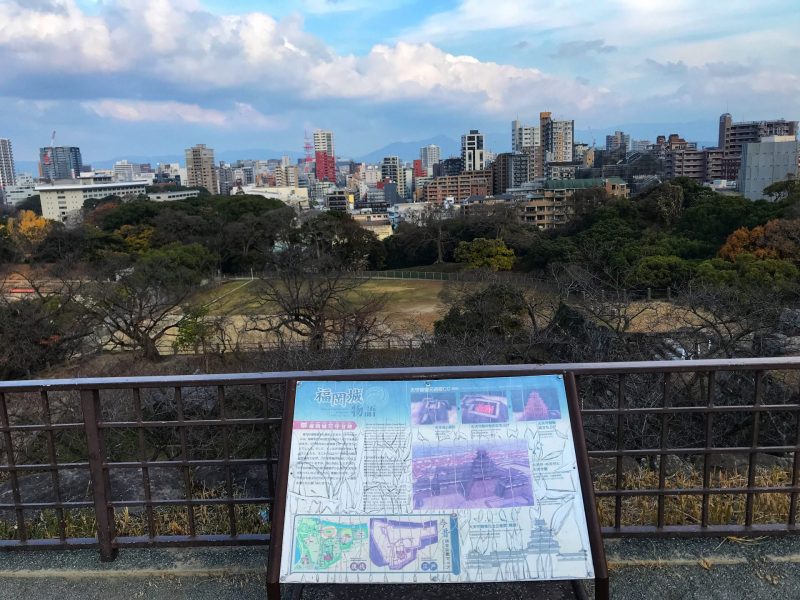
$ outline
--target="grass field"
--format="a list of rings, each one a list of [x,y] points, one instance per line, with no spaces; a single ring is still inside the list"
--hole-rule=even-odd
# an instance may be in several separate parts
[[[464,284],[451,282],[416,280],[373,279],[364,281],[354,294],[377,294],[385,297],[384,313],[393,325],[402,326],[412,321],[426,328],[431,327],[432,323],[443,315],[446,308],[442,297],[449,291],[453,291]],[[259,308],[256,299],[263,284],[258,280],[236,280],[222,283],[202,290],[190,301],[193,306],[206,306],[210,315],[248,315],[264,311],[263,307]]]

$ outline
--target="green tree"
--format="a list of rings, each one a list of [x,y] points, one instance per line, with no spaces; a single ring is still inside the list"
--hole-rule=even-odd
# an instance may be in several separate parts
[[[691,277],[691,268],[688,262],[676,256],[649,256],[641,259],[635,266],[629,279],[630,286],[638,287],[661,288],[682,286]]]
[[[660,185],[648,192],[641,202],[643,213],[653,222],[669,227],[673,225],[679,220],[683,210],[684,198],[684,190],[680,185],[676,185],[670,182],[667,182]]]
[[[513,249],[507,248],[504,241],[499,239],[477,238],[470,242],[460,242],[455,252],[456,261],[468,264],[470,268],[486,268],[493,271],[510,270],[513,266],[515,258]]]
[[[791,261],[771,258],[762,259],[750,254],[738,254],[734,262],[718,258],[702,262],[696,267],[694,279],[698,283],[754,290],[776,294],[773,300],[789,297],[796,292],[800,270]]]

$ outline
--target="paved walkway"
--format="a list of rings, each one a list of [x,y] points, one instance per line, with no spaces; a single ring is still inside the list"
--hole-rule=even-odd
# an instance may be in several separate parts
[[[19,552],[0,553],[0,600],[45,599],[63,600],[137,598],[164,600],[244,600],[264,598],[264,569],[266,550],[262,548],[220,548],[216,549],[123,550],[114,563],[100,564],[96,552],[86,550]],[[783,538],[668,540],[607,540],[607,551],[611,575],[612,599],[698,600],[747,598],[776,600],[800,598],[800,536]],[[513,584],[500,585],[384,586],[353,589],[346,586],[318,586],[306,588],[301,598],[314,600],[396,598],[451,600],[518,600],[533,598],[560,600],[574,597],[570,586],[564,583],[527,585]]]

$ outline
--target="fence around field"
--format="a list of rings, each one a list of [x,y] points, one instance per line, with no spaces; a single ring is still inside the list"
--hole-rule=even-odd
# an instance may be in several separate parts
[[[599,511],[605,536],[779,534],[796,532],[800,475],[800,358],[580,364],[412,368],[0,382],[0,549],[98,547],[103,560],[111,560],[117,549],[132,546],[269,544],[269,512],[274,496],[282,408],[288,382],[298,379],[427,379],[572,373],[576,374]]]

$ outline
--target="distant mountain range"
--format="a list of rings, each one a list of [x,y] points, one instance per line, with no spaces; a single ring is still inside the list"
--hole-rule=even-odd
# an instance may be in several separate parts
[[[450,156],[460,155],[460,142],[444,135],[438,135],[433,137],[421,140],[404,142],[394,142],[363,155],[355,158],[358,162],[375,163],[381,162],[384,157],[391,156],[397,156],[406,161],[410,161],[419,158],[421,147],[433,144],[440,146],[441,158],[446,158]]]

